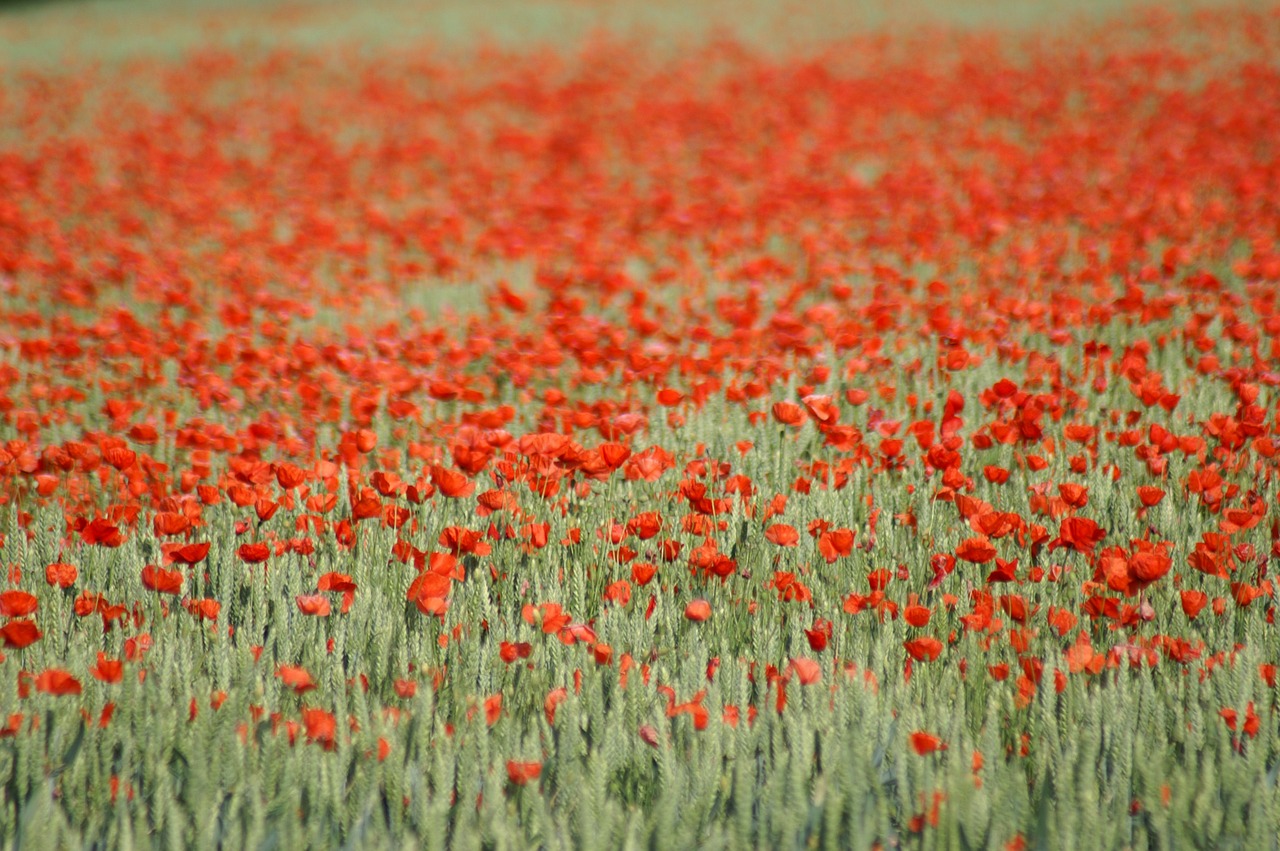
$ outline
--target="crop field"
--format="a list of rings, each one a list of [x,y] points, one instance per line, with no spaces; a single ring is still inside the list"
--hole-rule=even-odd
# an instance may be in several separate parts
[[[345,19],[335,5],[152,4],[124,19],[102,4],[0,12],[0,848],[1276,848],[1280,840],[1280,631],[1275,623],[1280,532],[1280,6],[1188,5],[1171,10],[1096,3],[1082,16],[1023,20],[996,2],[913,22],[759,3],[709,3],[700,18],[675,3],[492,3],[493,32],[472,12],[384,0]]]

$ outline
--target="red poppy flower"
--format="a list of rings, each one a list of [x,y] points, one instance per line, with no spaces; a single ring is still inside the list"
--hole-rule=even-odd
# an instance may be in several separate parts
[[[293,689],[296,693],[301,694],[315,689],[316,685],[307,670],[300,666],[281,665],[278,669],[276,675],[286,687]]]
[[[455,470],[451,470],[437,465],[432,468],[431,475],[431,480],[436,489],[444,496],[450,498],[462,498],[470,496],[475,491],[475,483],[464,474]]]
[[[838,421],[840,412],[830,396],[824,395],[807,395],[801,401],[811,417],[820,425],[833,425]]]
[[[45,670],[35,678],[35,687],[37,691],[57,696],[82,694],[82,685],[70,672],[55,668]]]
[[[1209,599],[1207,594],[1201,591],[1185,589],[1180,592],[1181,606],[1184,612],[1189,619],[1194,619],[1208,603]]]
[[[1064,518],[1060,524],[1059,535],[1054,544],[1069,547],[1081,552],[1091,553],[1095,547],[1106,535],[1105,531],[1100,528],[1096,522],[1088,518],[1075,516]]]
[[[271,548],[266,542],[256,542],[241,545],[238,549],[238,554],[241,559],[247,563],[252,564],[260,563],[265,561],[271,556]]]
[[[796,657],[791,660],[791,667],[795,672],[800,683],[807,686],[819,682],[821,678],[821,667],[818,662],[807,657]]]
[[[632,565],[632,579],[638,585],[643,586],[651,582],[657,571],[656,565],[644,562],[637,562]]]
[[[712,613],[710,605],[706,600],[698,599],[687,604],[685,611],[685,617],[689,620],[697,622],[705,621],[710,618]]]
[[[500,644],[499,653],[500,657],[505,663],[509,664],[513,663],[519,659],[528,659],[532,652],[532,645],[528,642],[512,642],[502,641]]]
[[[903,646],[911,657],[917,661],[932,661],[937,659],[943,647],[942,643],[936,638],[925,636],[906,641]]]
[[[664,406],[669,407],[677,405],[684,399],[684,394],[671,388],[664,388],[659,390],[656,396],[658,403]]]
[[[938,751],[947,749],[947,745],[938,737],[922,731],[916,731],[910,734],[911,745],[913,749],[918,755],[923,756]]]
[[[34,612],[38,605],[38,600],[34,595],[19,590],[11,589],[0,593],[0,616],[13,617],[23,617]]]
[[[302,614],[323,617],[331,614],[331,606],[328,597],[322,594],[296,595],[296,603],[299,610]]]
[[[542,764],[538,762],[527,762],[507,761],[506,766],[509,780],[513,785],[522,786],[539,777],[542,769]]]
[[[544,714],[549,725],[554,725],[558,705],[568,698],[568,693],[567,689],[560,687],[551,690],[547,695],[544,701]]]
[[[828,620],[817,619],[812,628],[805,629],[806,637],[811,649],[815,652],[821,652],[826,649],[834,630],[832,622]]]
[[[496,693],[484,699],[484,707],[485,721],[488,726],[493,726],[498,720],[501,714],[503,703],[503,695],[500,693]]]
[[[931,616],[930,609],[912,601],[905,608],[903,612],[903,616],[907,623],[915,627],[924,627],[929,623]]]
[[[787,547],[797,546],[799,539],[798,531],[792,525],[779,523],[771,526],[765,531],[765,538],[772,543],[778,546]]]
[[[332,749],[336,744],[335,740],[337,728],[336,717],[331,713],[318,708],[304,708],[301,713],[302,721],[308,740],[322,745],[327,749]]]
[[[46,581],[48,585],[65,589],[73,585],[78,577],[78,571],[75,566],[63,563],[55,563],[47,566],[45,572]]]
[[[818,550],[830,565],[840,558],[851,555],[855,541],[855,534],[852,530],[845,528],[839,528],[822,532],[818,538]]]
[[[996,549],[985,536],[969,538],[956,547],[955,555],[958,559],[977,564],[982,564],[990,561],[996,557]]]
[[[1152,507],[1159,504],[1165,495],[1165,491],[1158,487],[1145,485],[1139,486],[1136,490],[1141,504],[1145,507]]]
[[[90,669],[91,675],[97,680],[111,684],[117,684],[123,681],[123,661],[110,659],[104,653],[98,652],[96,665]]]
[[[189,565],[193,565],[205,560],[212,545],[208,542],[185,545],[169,551],[169,558],[173,562]]]
[[[191,614],[199,618],[207,620],[216,620],[220,613],[221,603],[212,599],[200,599],[187,601],[186,607]]]
[[[21,649],[29,646],[40,639],[43,635],[34,622],[29,620],[14,620],[0,627],[0,637],[6,647]]]
[[[184,576],[180,571],[163,569],[152,565],[146,565],[141,572],[141,580],[144,587],[157,593],[180,594],[184,581]]]
[[[805,410],[795,403],[782,401],[774,404],[772,408],[772,414],[775,420],[781,424],[788,426],[797,426],[804,422]]]
[[[118,526],[106,520],[100,518],[92,521],[81,530],[81,537],[87,545],[100,545],[110,548],[115,548],[121,546],[125,539]]]

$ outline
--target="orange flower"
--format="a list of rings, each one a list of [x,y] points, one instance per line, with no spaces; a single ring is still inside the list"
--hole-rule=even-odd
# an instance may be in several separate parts
[[[686,607],[685,612],[685,617],[689,620],[696,622],[700,622],[705,621],[710,618],[712,613],[710,605],[705,599],[698,599],[690,602]]]
[[[791,660],[791,666],[802,685],[813,685],[821,680],[821,667],[818,662],[807,657],[796,657]]]
[[[308,671],[300,666],[281,665],[278,669],[276,675],[286,687],[291,688],[299,694],[315,689],[316,685]]]
[[[157,593],[176,594],[181,593],[184,580],[183,574],[177,570],[167,570],[151,565],[146,565],[141,572],[141,580],[144,587]]]
[[[324,594],[318,594],[300,595],[296,596],[296,604],[302,614],[323,617],[331,614],[331,606],[329,600]]]

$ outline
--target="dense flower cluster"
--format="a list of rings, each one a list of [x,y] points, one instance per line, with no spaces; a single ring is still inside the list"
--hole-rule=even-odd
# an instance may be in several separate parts
[[[216,741],[381,765],[400,749],[420,756],[416,723],[440,741],[492,736],[471,784],[373,774],[391,832],[425,831],[415,801],[457,803],[570,788],[569,758],[638,744],[603,795],[658,788],[656,755],[767,725],[826,730],[846,705],[881,716],[883,818],[865,829],[880,839],[985,817],[950,805],[1002,767],[1052,789],[1068,746],[1044,732],[1096,714],[1111,685],[1168,698],[1170,728],[1215,723],[1244,776],[1275,776],[1277,631],[1271,566],[1280,555],[1280,146],[1280,21],[1274,12],[1217,11],[1049,38],[926,34],[849,39],[807,55],[777,58],[722,40],[673,59],[617,39],[562,52],[194,54],[185,61],[6,77],[0,107],[23,131],[0,145],[0,503],[5,590],[0,593],[0,736],[37,747],[42,716],[83,720],[105,761],[57,782],[150,800],[169,782],[110,750],[159,712],[171,741]],[[1125,819],[1195,794],[1196,773],[1127,784]],[[1002,843],[1036,827],[1030,811],[983,827]],[[1172,815],[1141,821],[1154,836]]]

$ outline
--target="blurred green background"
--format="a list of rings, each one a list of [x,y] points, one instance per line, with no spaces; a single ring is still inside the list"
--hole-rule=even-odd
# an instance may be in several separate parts
[[[178,55],[205,47],[326,47],[343,45],[390,46],[432,43],[463,45],[487,40],[504,46],[570,43],[600,29],[670,45],[719,32],[765,48],[783,50],[868,30],[939,26],[1009,29],[1056,28],[1073,22],[1148,10],[1178,13],[1214,6],[1270,4],[1235,0],[1167,0],[1157,3],[1128,0],[1076,0],[1053,2],[1019,0],[647,0],[258,0],[82,0],[56,3],[28,0],[0,5],[0,65],[63,65],[144,56]]]

